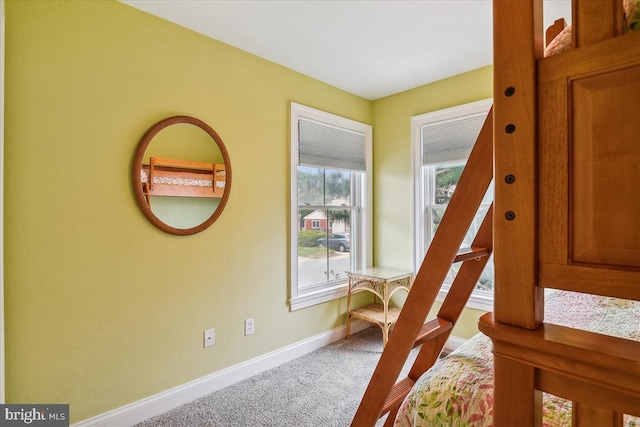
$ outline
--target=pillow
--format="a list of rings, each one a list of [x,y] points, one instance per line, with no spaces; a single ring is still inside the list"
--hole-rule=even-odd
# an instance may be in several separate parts
[[[640,0],[624,0],[623,6],[625,13],[625,31],[640,31]]]
[[[567,26],[549,43],[544,52],[545,57],[557,54],[568,50],[572,48],[572,29],[571,25]]]

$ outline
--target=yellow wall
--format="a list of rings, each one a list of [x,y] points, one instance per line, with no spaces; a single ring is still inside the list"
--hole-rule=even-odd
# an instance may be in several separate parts
[[[373,102],[355,96],[114,1],[6,1],[5,221],[6,379],[7,402],[70,403],[73,423],[146,397],[344,324],[345,299],[292,312],[288,310],[289,102],[293,101],[374,125],[374,218],[375,260],[382,265],[411,267],[410,115],[490,96],[490,73],[488,69]],[[210,124],[226,143],[233,167],[233,186],[228,205],[219,220],[205,232],[189,237],[165,235],[147,222],[135,204],[130,182],[130,168],[135,146],[147,128],[160,119],[177,114],[192,115]],[[216,346],[202,348],[202,330],[216,327]],[[243,337],[243,319],[255,318],[256,334]]]
[[[292,312],[288,310],[289,102],[294,101],[371,124],[370,102],[114,1],[7,1],[6,6],[7,26],[5,207],[7,395],[8,402],[71,403],[72,423],[132,402],[344,324],[345,300]],[[233,167],[232,193],[224,213],[210,229],[188,238],[165,235],[146,221],[135,203],[130,182],[130,167],[135,147],[147,128],[162,118],[178,114],[192,115],[211,125],[226,143]],[[216,346],[203,349],[202,330],[216,327]],[[243,337],[243,319],[255,318],[255,335]]]

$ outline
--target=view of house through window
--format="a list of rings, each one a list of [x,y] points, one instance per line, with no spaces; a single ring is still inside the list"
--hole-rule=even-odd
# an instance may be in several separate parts
[[[339,280],[343,280],[347,277],[345,272],[352,269],[353,260],[351,256],[351,227],[354,208],[351,197],[352,189],[352,176],[355,172],[298,166],[298,216],[300,223],[298,234],[298,287],[302,288]]]
[[[370,237],[371,231],[371,187],[370,183],[371,153],[371,126],[360,123],[307,107],[292,103],[291,114],[291,155],[292,159],[291,178],[291,306],[293,310],[346,295],[347,281],[347,272],[366,267],[371,259]]]
[[[412,118],[412,142],[414,155],[415,221],[415,267],[417,272],[433,238],[460,178],[468,157],[474,145],[491,105],[491,100],[484,100],[418,116]],[[470,300],[469,306],[481,309],[491,310],[493,298],[493,262],[490,258]],[[461,248],[470,246],[493,199],[493,182],[486,193],[471,225],[462,243]],[[452,283],[460,267],[459,263],[453,265],[446,277],[440,299]]]

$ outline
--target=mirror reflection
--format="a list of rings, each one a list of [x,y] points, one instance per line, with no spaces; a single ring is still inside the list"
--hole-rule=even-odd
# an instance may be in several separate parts
[[[153,126],[144,136],[137,149],[133,167],[134,189],[138,203],[146,217],[162,230],[173,234],[186,235],[201,231],[211,225],[219,215],[228,197],[230,182],[230,167],[225,147],[218,135],[209,127],[197,119],[185,116],[176,116],[162,121]]]

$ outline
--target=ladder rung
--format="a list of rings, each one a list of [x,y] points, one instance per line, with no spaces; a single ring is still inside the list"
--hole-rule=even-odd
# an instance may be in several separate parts
[[[471,259],[475,259],[490,255],[489,254],[489,249],[480,247],[467,247],[469,248],[464,248],[458,251],[457,255],[454,259],[453,263],[464,261]]]
[[[415,383],[415,381],[408,377],[407,377],[394,385],[389,394],[382,409],[381,416],[385,414],[391,410],[399,406],[410,391]]]
[[[414,348],[421,345],[425,342],[451,330],[453,326],[452,322],[441,318],[437,318],[425,323],[424,323],[418,334],[413,346]]]

